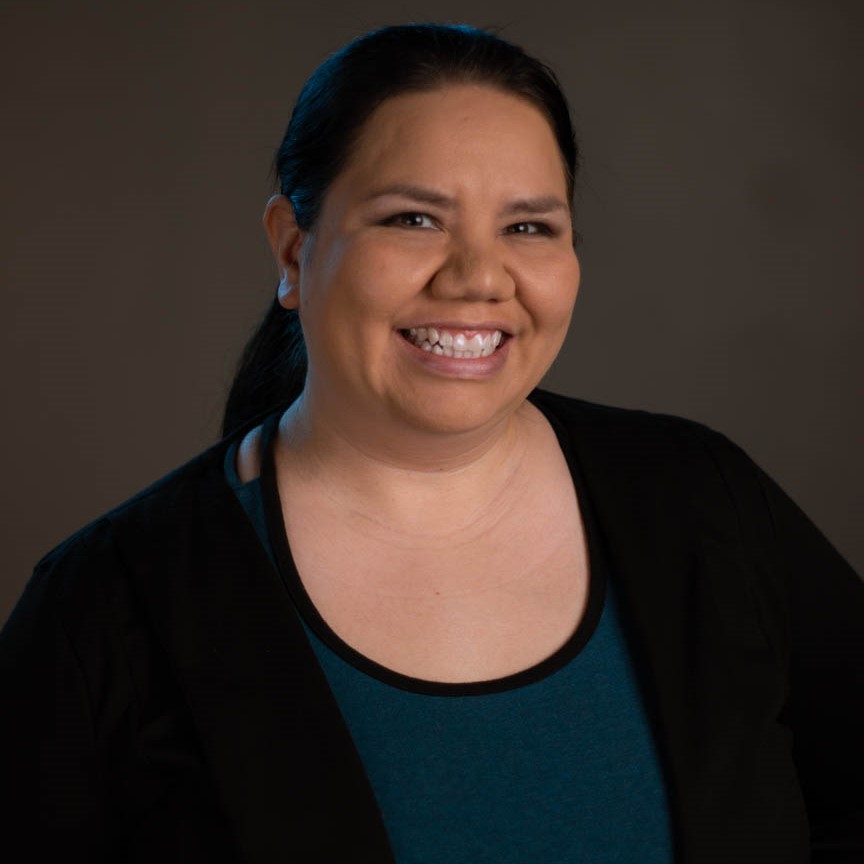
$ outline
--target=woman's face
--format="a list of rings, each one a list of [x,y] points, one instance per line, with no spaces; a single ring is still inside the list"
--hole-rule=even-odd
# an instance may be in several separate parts
[[[459,84],[430,92],[401,95],[384,102],[368,119],[345,167],[328,190],[315,229],[307,234],[296,232],[285,199],[272,203],[266,221],[283,270],[282,303],[299,309],[308,351],[307,404],[345,422],[395,422],[426,431],[454,432],[474,430],[505,419],[538,383],[558,353],[566,333],[579,284],[579,265],[572,246],[571,221],[564,168],[552,130],[544,116],[526,100],[489,87]]]

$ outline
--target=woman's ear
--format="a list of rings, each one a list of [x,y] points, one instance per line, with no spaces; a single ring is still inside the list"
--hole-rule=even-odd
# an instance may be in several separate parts
[[[299,306],[300,253],[306,233],[300,229],[296,221],[293,205],[285,195],[274,195],[267,203],[263,218],[263,222],[277,266],[280,278],[277,295],[280,304],[287,309],[293,309]]]

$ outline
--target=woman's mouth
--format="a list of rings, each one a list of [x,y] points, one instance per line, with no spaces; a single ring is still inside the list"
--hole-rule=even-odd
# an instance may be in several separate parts
[[[476,359],[490,356],[507,336],[499,330],[488,330],[484,331],[448,329],[437,327],[418,327],[400,331],[404,338],[424,351],[430,352],[437,355],[462,359]]]

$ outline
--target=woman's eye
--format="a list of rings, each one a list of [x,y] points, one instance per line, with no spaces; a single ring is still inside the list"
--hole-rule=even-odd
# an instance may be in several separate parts
[[[398,214],[386,220],[386,224],[394,225],[399,227],[412,228],[435,228],[435,223],[432,217],[422,213],[412,212],[407,212]]]
[[[509,226],[505,229],[505,233],[511,234],[534,235],[544,235],[549,236],[554,233],[550,226],[541,222],[520,222]]]

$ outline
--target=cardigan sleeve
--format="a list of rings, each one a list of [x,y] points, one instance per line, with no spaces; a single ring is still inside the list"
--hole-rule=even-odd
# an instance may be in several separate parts
[[[795,756],[811,823],[813,862],[864,862],[864,585],[848,564],[780,488],[762,474],[761,479],[772,518],[775,539],[774,562],[785,579],[788,595],[791,670],[790,719],[794,735]]]
[[[38,567],[0,636],[0,791],[3,804],[3,847],[10,860],[33,861],[51,860],[60,856],[96,862],[107,860],[110,826],[104,758],[96,744],[93,723],[93,710],[82,666],[57,607],[50,564]]]
[[[0,794],[2,801],[2,851],[10,861],[78,860],[106,864],[117,861],[216,862],[235,861],[235,851],[183,701],[125,577],[123,565],[113,547],[110,526],[97,523],[41,561],[0,636]]]
[[[736,502],[743,535],[751,545],[767,586],[761,586],[763,600],[769,598],[764,615],[788,671],[789,693],[787,708],[782,719],[792,730],[795,761],[810,821],[812,861],[816,864],[860,864],[864,859],[864,582],[785,492],[734,445],[724,439],[721,447],[712,447]]]

